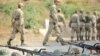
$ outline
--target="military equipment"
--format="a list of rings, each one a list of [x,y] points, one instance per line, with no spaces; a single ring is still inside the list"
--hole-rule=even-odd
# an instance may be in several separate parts
[[[81,47],[83,49],[82,52],[83,53],[85,49],[85,48],[91,51],[91,50],[95,50],[96,52],[100,52],[100,43],[96,43],[93,45],[86,44],[83,42],[68,42],[68,44],[78,46],[76,47]]]
[[[42,50],[47,50],[45,48],[41,48],[41,49],[37,51],[35,50],[32,51],[32,50],[25,49],[14,46],[6,46],[0,45],[0,47],[8,47],[8,48],[20,51],[24,54],[23,55],[26,53],[31,54],[29,55],[33,56],[33,54],[38,55],[40,54]]]

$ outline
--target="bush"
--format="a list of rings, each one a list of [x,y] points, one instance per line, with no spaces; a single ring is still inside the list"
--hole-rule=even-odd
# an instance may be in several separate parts
[[[12,6],[12,2],[11,4],[0,4],[0,10],[6,14],[7,15],[11,15],[11,13],[14,9],[16,7],[14,3]]]
[[[77,5],[71,4],[61,4],[61,6],[60,6],[62,10],[65,15],[66,18],[76,10],[80,9],[79,8]]]

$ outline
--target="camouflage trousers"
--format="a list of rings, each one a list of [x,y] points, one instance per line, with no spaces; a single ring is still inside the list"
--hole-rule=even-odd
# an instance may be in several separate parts
[[[71,41],[72,39],[72,42],[76,35],[76,39],[79,40],[80,34],[79,28],[77,27],[71,27]]]
[[[90,40],[91,36],[92,28],[90,23],[85,23],[85,40]]]
[[[92,40],[99,40],[95,37],[97,37],[97,31],[96,27],[93,27],[92,30]]]
[[[79,32],[80,30],[80,34],[78,35],[80,35],[79,40],[84,40],[85,32],[85,24],[84,23],[80,23],[79,30],[80,28]]]
[[[97,40],[99,40],[100,42],[100,30],[97,29]]]
[[[16,34],[19,32],[21,36],[20,40],[23,41],[24,41],[24,31],[23,30],[24,26],[22,24],[21,26],[19,22],[15,22],[13,25],[13,29],[11,35],[10,34],[10,39],[14,40],[12,39],[14,39]]]
[[[62,38],[62,33],[60,32],[62,32],[61,28],[57,25],[55,24],[57,23],[49,22],[49,28],[45,36],[43,43],[44,43],[48,42],[49,38],[49,36],[53,30],[55,31],[57,38],[58,41],[59,39],[60,43],[63,39]]]

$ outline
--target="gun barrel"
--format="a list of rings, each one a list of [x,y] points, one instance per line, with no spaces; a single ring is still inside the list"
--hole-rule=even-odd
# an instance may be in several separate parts
[[[42,48],[38,51],[34,51],[21,48],[13,46],[6,46],[0,45],[0,47],[8,47],[8,48],[20,51],[22,51],[22,52],[24,56],[25,51],[26,53],[35,54],[39,53],[43,50],[47,50],[44,48]]]

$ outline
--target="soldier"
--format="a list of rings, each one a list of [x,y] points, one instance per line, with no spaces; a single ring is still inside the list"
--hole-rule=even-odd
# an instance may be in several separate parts
[[[96,14],[97,16],[96,12],[93,12],[92,19],[92,40],[96,40],[97,35],[96,24],[97,17]]]
[[[63,27],[67,28],[66,27],[65,18],[62,12],[61,11],[60,7],[58,10],[58,26],[60,29],[61,37],[63,33]],[[59,41],[59,37],[57,37],[56,41],[58,42]]]
[[[85,29],[85,20],[86,22],[83,11],[81,10],[80,9],[78,16],[79,14],[79,18],[80,26],[79,25],[80,29],[79,32],[80,30],[80,40],[82,40],[83,42],[84,38],[83,40]]]
[[[12,24],[13,30],[11,34],[10,38],[7,43],[10,47],[11,46],[11,42],[15,37],[16,33],[18,33],[18,31],[21,35],[21,40],[20,38],[21,42],[21,45],[25,44],[24,43],[24,31],[23,33],[24,24],[23,26],[24,22],[23,11],[23,5],[24,7],[23,3],[19,3],[18,5],[18,9],[15,10],[12,15],[12,22],[11,20]]]
[[[96,25],[97,33],[97,40],[99,40],[100,42],[100,12],[98,15],[98,19],[96,21],[97,27]]]
[[[86,40],[90,40],[91,34],[92,21],[92,19],[90,13],[91,12],[86,12],[85,19],[86,20],[85,23],[85,38]]]
[[[78,28],[79,24],[79,19],[78,12],[76,10],[73,15],[72,15],[70,20],[69,25],[71,28],[71,40],[74,40],[72,39],[76,36],[74,36],[76,32],[77,38],[78,41],[80,36],[79,35],[80,31],[79,33],[79,26]]]
[[[63,46],[63,39],[61,37],[60,33],[61,33],[59,28],[58,25],[58,11],[57,13],[58,9],[58,5],[60,1],[61,0],[54,0],[54,5],[51,6],[50,11],[50,19],[48,20],[50,20],[49,24],[49,28],[47,33],[44,39],[43,44],[44,45],[46,45],[47,41],[48,43],[49,35],[52,31],[54,29],[56,33],[57,37],[57,39],[58,37],[60,42]]]

